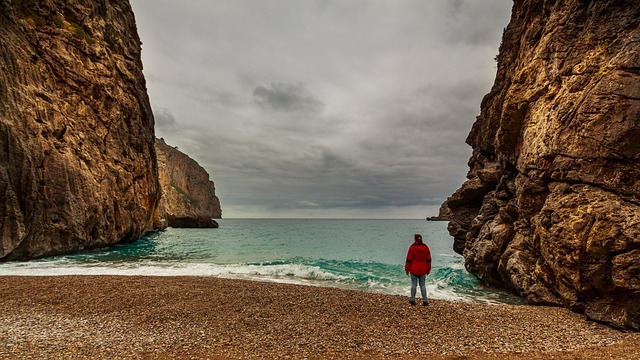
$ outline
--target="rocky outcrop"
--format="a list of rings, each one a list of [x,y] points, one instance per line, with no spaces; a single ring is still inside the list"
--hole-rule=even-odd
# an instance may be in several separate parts
[[[24,0],[18,1],[0,0],[0,260],[26,259],[99,247],[109,244],[132,241],[150,229],[160,195],[154,146],[154,121],[147,96],[140,55],[140,43],[130,5],[127,0]]]
[[[505,30],[498,58],[498,70],[493,88],[482,101],[481,112],[467,139],[473,149],[467,181],[446,203],[453,213],[448,229],[455,238],[454,249],[464,255],[467,269],[486,282],[510,289],[522,295],[532,304],[561,305],[586,314],[589,318],[623,328],[640,330],[640,7],[637,1],[516,0],[513,7],[511,22]]]
[[[449,221],[451,218],[451,211],[448,206],[446,201],[440,207],[438,215],[434,216],[427,217],[426,220],[429,221]]]
[[[174,147],[167,145],[163,139],[157,139],[155,145],[157,156],[160,182],[163,194],[158,209],[157,217],[158,225],[162,227],[195,228],[217,228],[219,224],[212,218],[221,218],[221,210],[219,200],[215,193],[215,185],[209,178],[209,174],[194,160]]]

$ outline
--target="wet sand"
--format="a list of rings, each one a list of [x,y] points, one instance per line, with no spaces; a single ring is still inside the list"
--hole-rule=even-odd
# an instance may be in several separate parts
[[[428,307],[409,305],[407,297],[319,287],[205,277],[73,276],[56,277],[0,277],[0,358],[158,358],[162,359],[181,358],[213,359],[230,358],[393,358],[408,359],[420,355],[432,359],[640,359],[640,334],[621,332],[604,325],[588,321],[582,316],[561,308],[507,305],[491,305],[431,300]]]

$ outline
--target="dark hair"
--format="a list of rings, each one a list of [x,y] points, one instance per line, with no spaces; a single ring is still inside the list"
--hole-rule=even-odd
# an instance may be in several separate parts
[[[422,243],[422,238],[421,234],[414,234],[414,241],[416,241],[420,243]]]

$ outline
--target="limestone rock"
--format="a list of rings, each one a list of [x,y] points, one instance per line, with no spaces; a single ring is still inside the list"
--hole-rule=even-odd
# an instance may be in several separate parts
[[[454,249],[464,255],[467,269],[486,282],[513,290],[533,304],[561,305],[586,314],[590,318],[622,328],[640,330],[640,157],[640,5],[637,1],[519,0],[514,2],[510,24],[505,29],[498,59],[498,70],[493,88],[482,101],[481,111],[467,139],[473,149],[467,181],[446,203],[452,212],[449,230],[455,240]]]
[[[141,46],[130,4],[125,0],[26,0],[18,1],[0,0],[0,259],[27,259],[94,248],[116,243],[133,241],[152,227],[152,218],[160,197],[154,145],[154,121],[147,94],[140,55]]]
[[[215,185],[210,179],[208,173],[194,160],[174,147],[167,145],[163,139],[156,139],[155,145],[159,170],[159,178],[163,194],[158,209],[157,219],[160,221],[159,226],[166,226],[184,228],[218,227],[217,222],[212,218],[221,218],[221,210],[219,200],[215,193]]]

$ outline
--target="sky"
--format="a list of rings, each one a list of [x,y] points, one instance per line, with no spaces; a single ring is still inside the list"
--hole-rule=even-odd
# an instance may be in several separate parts
[[[206,169],[215,184],[225,218],[333,218],[420,219],[437,214],[441,203],[465,181],[471,148],[464,142],[479,111],[481,101],[494,82],[500,37],[509,20],[512,2],[505,0],[131,0],[142,44],[142,57],[149,96],[154,113],[156,136],[190,156]]]

